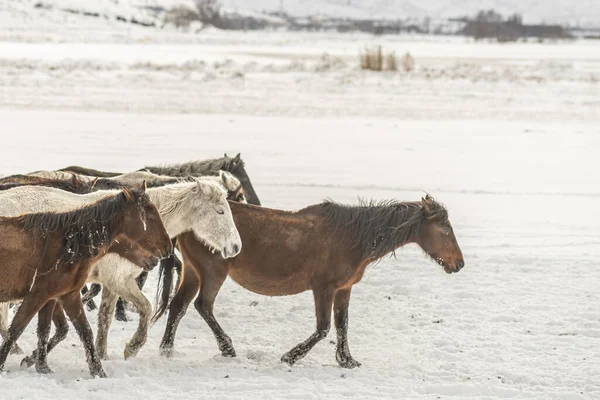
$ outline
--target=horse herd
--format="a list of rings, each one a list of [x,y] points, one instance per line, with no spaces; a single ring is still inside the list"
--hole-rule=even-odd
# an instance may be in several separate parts
[[[133,303],[139,314],[138,329],[125,346],[124,358],[135,356],[146,342],[149,326],[168,311],[168,318],[160,349],[162,356],[172,356],[177,328],[191,301],[213,332],[222,355],[232,357],[236,355],[231,339],[220,326],[213,313],[214,301],[227,276],[246,289],[266,296],[285,296],[312,290],[314,297],[317,324],[314,334],[283,355],[282,361],[292,366],[329,333],[332,309],[337,336],[336,360],[344,369],[360,366],[350,353],[347,336],[348,310],[352,287],[361,280],[367,266],[408,243],[415,243],[448,273],[461,271],[464,261],[445,208],[429,196],[413,202],[385,201],[344,205],[329,200],[292,212],[262,207],[239,155],[159,167],[146,167],[131,173],[112,173],[74,166],[55,171],[39,171],[0,178],[0,329],[4,340],[0,349],[0,372],[10,352],[22,354],[17,340],[33,317],[38,314],[37,349],[22,360],[21,366],[34,366],[39,373],[51,372],[47,362],[47,354],[66,337],[68,330],[67,315],[81,339],[91,376],[106,377],[101,361],[107,354],[107,337],[116,307],[118,318],[125,319],[123,300]],[[147,273],[160,264],[156,311],[141,291]],[[92,298],[102,291],[98,317],[96,343],[83,306],[94,307]],[[10,303],[19,306],[8,329],[8,318]],[[55,334],[50,338],[52,322],[55,326]]]

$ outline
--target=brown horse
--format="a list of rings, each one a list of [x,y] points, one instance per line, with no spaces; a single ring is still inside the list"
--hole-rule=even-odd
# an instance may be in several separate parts
[[[0,178],[0,191],[12,189],[12,188],[22,186],[41,186],[52,187],[73,193],[80,194],[90,193],[94,187],[93,182],[89,183],[83,181],[73,174],[71,179],[55,179],[24,175],[16,175]]]
[[[357,206],[345,206],[328,201],[294,212],[275,210],[230,202],[231,209],[244,246],[238,257],[225,260],[213,254],[190,234],[179,235],[178,243],[183,257],[184,270],[180,286],[170,305],[168,320],[161,345],[161,354],[168,356],[172,354],[177,326],[192,299],[201,291],[194,304],[196,309],[212,329],[223,356],[236,356],[231,340],[213,316],[213,304],[221,286],[228,275],[241,286],[256,293],[269,296],[293,295],[308,290],[313,290],[317,323],[316,332],[284,355],[281,360],[292,365],[307,354],[310,349],[328,335],[333,305],[337,339],[336,358],[341,367],[352,368],[360,365],[350,354],[347,338],[349,302],[352,286],[360,281],[367,266],[408,243],[416,243],[448,273],[457,272],[464,267],[463,257],[444,207],[428,196],[419,202],[400,202],[362,203]],[[165,279],[171,273],[165,270]]]
[[[114,252],[135,262],[142,267],[154,266],[159,258],[172,253],[172,244],[156,208],[142,191],[125,189],[117,195],[105,198],[97,202],[69,212],[24,214],[18,217],[0,217],[0,254],[5,262],[0,265],[0,302],[24,300],[12,322],[7,339],[0,348],[0,370],[2,369],[11,348],[35,314],[39,311],[38,328],[38,372],[49,372],[46,359],[50,322],[58,299],[74,325],[83,343],[90,372],[94,376],[106,376],[93,345],[93,335],[85,314],[79,291],[85,283],[91,267],[97,260],[109,252]]]

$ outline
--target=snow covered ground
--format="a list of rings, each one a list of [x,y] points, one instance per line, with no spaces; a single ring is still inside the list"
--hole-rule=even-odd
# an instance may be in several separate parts
[[[367,73],[357,69],[357,54],[373,37],[320,34],[228,33],[209,31],[196,35],[113,25],[106,21],[69,16],[69,24],[30,13],[25,16],[42,28],[23,28],[19,23],[24,14],[0,13],[0,113],[2,175],[76,164],[110,170],[128,170],[155,163],[175,162],[241,152],[254,185],[265,206],[295,210],[328,197],[348,203],[362,197],[416,200],[427,191],[447,206],[467,264],[464,270],[450,277],[411,246],[370,268],[354,290],[350,316],[350,345],[354,356],[364,366],[347,372],[336,365],[333,333],[292,369],[278,362],[282,354],[315,330],[311,294],[272,299],[250,293],[228,280],[216,302],[216,316],[233,340],[239,356],[234,359],[222,359],[209,329],[192,307],[183,319],[177,336],[175,357],[165,360],[157,354],[166,319],[151,328],[149,341],[135,360],[123,361],[122,348],[134,331],[135,322],[113,324],[109,341],[108,380],[90,379],[81,346],[74,332],[48,359],[55,373],[44,377],[18,367],[21,357],[10,356],[0,380],[0,399],[108,398],[313,399],[327,398],[448,399],[600,399],[600,267],[600,190],[598,183],[600,136],[600,50],[591,42],[497,45],[412,37],[377,39],[384,47],[414,54],[418,68],[411,73]],[[34,322],[22,337],[21,346],[30,351],[36,343]],[[152,277],[144,292],[151,298],[156,284]]]

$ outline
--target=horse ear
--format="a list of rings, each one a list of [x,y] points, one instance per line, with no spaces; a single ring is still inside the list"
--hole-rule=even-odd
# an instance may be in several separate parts
[[[427,193],[426,197],[421,199],[421,204],[426,214],[430,214],[431,212],[431,208],[433,204],[433,199]]]
[[[194,178],[195,181],[197,185],[194,187],[193,187],[191,191],[194,193],[202,193],[203,191],[203,189],[200,180],[196,178]]]
[[[232,162],[234,163],[232,164],[238,164],[241,160],[241,153],[238,153],[235,157]]]
[[[225,188],[228,188],[229,186],[229,180],[231,176],[231,174],[230,173],[226,171],[220,170],[219,173],[220,178]]]
[[[226,152],[225,154],[224,152],[224,157],[227,158],[228,157]]]
[[[92,181],[91,185],[91,189],[95,189],[94,188],[97,183],[99,179],[99,177],[97,177]]]
[[[141,191],[145,193],[147,189],[147,185],[146,180],[143,180],[141,187]]]
[[[127,201],[130,202],[134,202],[135,200],[135,196],[134,194],[129,188],[125,187],[123,189],[123,193],[125,196]]]

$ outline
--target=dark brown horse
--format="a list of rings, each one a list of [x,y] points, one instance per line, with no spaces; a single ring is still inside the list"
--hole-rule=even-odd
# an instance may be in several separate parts
[[[180,177],[216,175],[221,170],[229,172],[235,176],[241,183],[244,189],[248,203],[257,205],[261,204],[248,175],[245,169],[245,164],[239,153],[233,158],[225,154],[224,157],[218,158],[194,161],[178,164],[174,164],[162,166],[147,166],[138,170],[151,172],[155,174],[176,177]],[[123,173],[98,171],[94,169],[77,166],[68,166],[59,171],[75,173],[81,175],[105,178],[121,175]],[[99,184],[103,182],[99,181]]]
[[[109,252],[116,252],[141,266],[154,265],[159,258],[172,252],[171,242],[156,208],[144,192],[125,189],[121,193],[69,212],[27,214],[17,217],[0,217],[0,254],[3,262],[0,266],[0,302],[24,300],[12,322],[7,339],[0,348],[0,371],[4,366],[5,361],[11,348],[35,314],[39,311],[38,328],[38,372],[49,372],[46,359],[50,322],[58,300],[78,332],[84,346],[90,372],[94,376],[106,376],[93,345],[93,335],[84,311],[79,291],[85,283],[90,269],[94,262]]]
[[[231,210],[245,247],[236,258],[226,260],[214,255],[190,234],[179,235],[178,243],[183,257],[183,275],[179,288],[170,305],[166,329],[161,345],[161,353],[167,356],[172,354],[176,329],[191,300],[201,291],[194,304],[196,309],[212,329],[223,356],[236,356],[231,340],[217,322],[213,313],[213,304],[221,286],[228,275],[241,286],[256,293],[269,296],[293,295],[308,290],[313,290],[317,323],[317,328],[314,334],[285,354],[281,360],[291,365],[303,358],[313,346],[328,335],[333,306],[337,340],[336,358],[341,367],[352,368],[360,365],[350,354],[347,338],[349,302],[352,286],[360,281],[367,266],[408,243],[416,243],[448,273],[457,272],[464,267],[463,257],[444,207],[428,196],[419,202],[402,202],[362,203],[357,206],[340,205],[329,201],[294,212],[281,211],[230,202]],[[168,277],[171,271],[165,271],[164,276]]]

